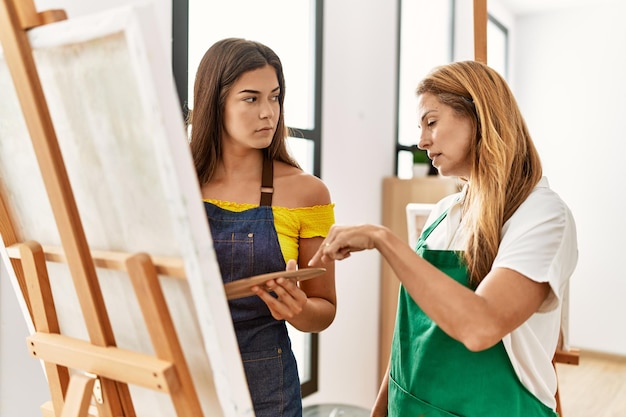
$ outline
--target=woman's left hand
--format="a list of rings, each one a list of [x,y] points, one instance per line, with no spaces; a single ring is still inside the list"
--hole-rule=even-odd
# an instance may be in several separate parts
[[[268,307],[273,317],[277,320],[285,320],[289,321],[302,312],[308,300],[306,293],[302,291],[295,280],[280,277],[278,278],[266,281],[264,286],[256,286],[252,287],[252,291],[264,301]],[[286,271],[293,271],[297,270],[297,265],[294,260],[290,260],[287,265]],[[271,294],[271,292],[275,293],[276,297]]]

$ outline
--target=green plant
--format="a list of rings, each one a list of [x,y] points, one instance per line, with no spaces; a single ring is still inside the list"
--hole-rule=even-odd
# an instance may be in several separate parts
[[[412,150],[413,156],[413,162],[414,164],[425,163],[430,163],[430,159],[428,158],[427,151],[416,147]]]

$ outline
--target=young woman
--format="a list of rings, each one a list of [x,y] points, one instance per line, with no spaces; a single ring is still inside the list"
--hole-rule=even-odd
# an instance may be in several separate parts
[[[199,64],[194,87],[194,108],[191,114],[191,147],[222,277],[225,283],[260,274],[305,267],[334,222],[334,208],[327,187],[316,177],[303,172],[287,150],[283,107],[285,88],[282,66],[278,56],[266,45],[243,39],[229,38],[217,42],[208,50]],[[290,279],[278,278],[254,288],[255,295],[229,302],[256,417],[301,416],[302,410],[299,377],[285,322],[304,332],[320,332],[331,324],[335,316],[336,301],[333,263],[325,265],[327,271],[319,277],[297,283]]]
[[[569,209],[544,179],[539,157],[511,91],[498,73],[477,61],[450,63],[436,69],[417,86],[418,107],[421,135],[418,147],[427,150],[432,163],[442,175],[460,177],[466,181],[462,191],[441,200],[431,214],[414,251],[387,228],[374,225],[334,227],[309,264],[316,265],[328,260],[346,259],[354,251],[377,249],[402,281],[389,368],[372,412],[372,416],[395,416],[534,417],[555,416],[556,374],[551,362],[559,339],[561,300],[578,258],[575,224]]]

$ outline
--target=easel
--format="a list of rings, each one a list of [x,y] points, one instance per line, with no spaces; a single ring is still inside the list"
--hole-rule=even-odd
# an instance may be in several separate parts
[[[474,8],[474,46],[475,60],[487,64],[487,23],[488,19],[487,6],[487,0],[474,0],[473,6]],[[562,337],[553,359],[553,364],[559,363],[579,365],[579,350],[563,344]],[[555,396],[557,404],[556,410],[561,417],[563,416],[558,388]],[[568,306],[564,306],[566,309]]]
[[[473,5],[473,17],[474,39],[474,60],[482,63],[487,64],[487,25],[488,19],[487,4],[487,0],[474,0]]]
[[[136,415],[128,384],[161,392],[170,396],[177,416],[204,416],[158,277],[159,273],[185,279],[183,263],[179,258],[152,258],[146,253],[93,252],[88,245],[37,71],[26,30],[67,18],[66,14],[59,10],[37,13],[32,0],[0,0],[0,39],[26,122],[62,243],[62,247],[43,247],[35,241],[22,241],[10,216],[8,201],[0,189],[0,229],[36,331],[27,340],[32,356],[43,361],[52,400],[41,407],[44,417],[85,417],[94,415],[90,405],[93,396],[98,417],[132,417]],[[96,272],[96,267],[126,271],[132,283],[153,347],[154,355],[118,349]],[[89,336],[89,342],[62,335],[52,294],[46,262],[64,262],[69,268]]]

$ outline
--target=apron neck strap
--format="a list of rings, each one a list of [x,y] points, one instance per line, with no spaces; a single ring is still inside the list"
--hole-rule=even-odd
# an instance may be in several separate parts
[[[273,188],[273,161],[267,154],[264,158],[262,176],[260,206],[272,206]]]
[[[449,209],[447,209],[429,226],[423,230],[414,248],[415,252],[418,252],[426,246],[425,242],[428,237],[433,230],[441,223],[448,213]]]

